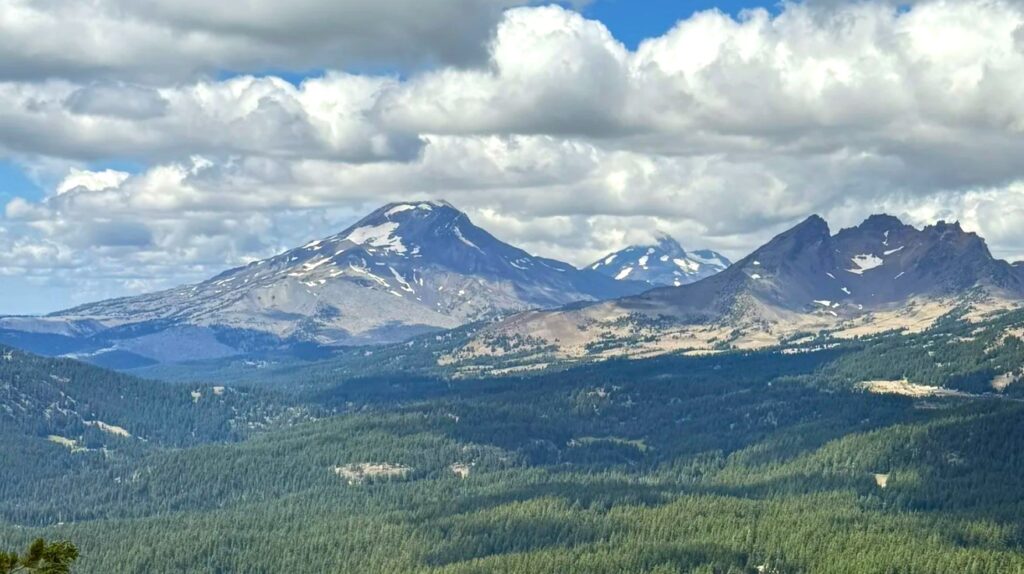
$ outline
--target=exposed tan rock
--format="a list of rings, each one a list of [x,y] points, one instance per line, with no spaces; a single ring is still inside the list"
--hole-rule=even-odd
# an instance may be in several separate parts
[[[349,485],[354,485],[361,484],[369,478],[378,477],[399,478],[403,478],[411,472],[412,468],[407,466],[387,463],[356,463],[332,467],[332,470],[335,474],[345,479]]]

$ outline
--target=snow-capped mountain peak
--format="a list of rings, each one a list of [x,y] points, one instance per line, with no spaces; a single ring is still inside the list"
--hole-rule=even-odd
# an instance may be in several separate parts
[[[632,246],[607,256],[590,265],[588,268],[619,280],[643,281],[654,286],[678,286],[691,283],[719,272],[728,267],[731,263],[726,257],[711,250],[702,250],[689,253],[671,236],[659,231],[655,237],[655,243]]]
[[[308,242],[298,248],[222,273],[206,281],[162,292],[89,304],[31,322],[37,329],[53,329],[60,325],[89,325],[89,336],[102,342],[106,331],[138,333],[139,337],[119,335],[113,345],[118,351],[133,352],[158,361],[209,358],[233,354],[250,348],[302,342],[336,345],[398,341],[421,333],[524,310],[555,307],[578,301],[594,301],[638,293],[649,287],[643,283],[618,281],[590,270],[579,270],[569,264],[536,256],[505,243],[473,224],[469,217],[444,200],[386,204],[338,234]]]
[[[212,280],[216,284],[228,278],[236,283],[245,275],[244,283],[260,284],[286,277],[295,278],[315,299],[341,280],[426,306],[429,310],[466,321],[526,308],[552,306],[578,300],[610,297],[621,293],[621,289],[602,277],[583,272],[589,279],[580,281],[580,271],[567,264],[534,256],[502,242],[472,223],[468,216],[445,201],[388,204],[379,208],[340,233],[241,269],[230,271]],[[504,282],[503,291],[513,290],[498,297],[478,297],[489,282]],[[551,287],[533,293],[526,287],[540,278]]]

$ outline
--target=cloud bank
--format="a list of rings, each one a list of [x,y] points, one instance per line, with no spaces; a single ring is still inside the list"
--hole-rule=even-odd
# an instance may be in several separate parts
[[[0,154],[29,168],[38,164],[66,166],[47,198],[10,200],[0,223],[0,273],[101,278],[93,296],[177,284],[337,230],[366,209],[386,201],[446,197],[503,239],[580,265],[662,228],[692,247],[710,246],[738,256],[812,211],[846,226],[874,212],[889,211],[916,223],[955,218],[986,236],[999,256],[1024,256],[1024,163],[1024,3],[998,0],[922,1],[905,8],[889,2],[785,4],[777,14],[755,9],[735,18],[713,10],[696,14],[630,51],[601,24],[567,8],[469,0],[439,2],[437,12],[411,22],[410,1],[374,1],[372,22],[351,15],[363,2],[332,3],[336,10],[305,0],[282,19],[271,2],[257,2],[244,14],[195,9],[191,2],[97,2],[86,14],[78,3],[16,1],[0,9],[0,21],[17,33],[0,35]],[[60,42],[49,52],[39,32],[76,16],[87,30],[77,51]],[[295,85],[272,74],[210,77],[208,70],[304,69],[329,69]],[[360,61],[419,65],[402,74],[353,73]],[[143,166],[132,173],[85,166],[114,158]],[[140,31],[165,29],[179,44],[171,51],[160,34]],[[456,13],[462,15],[452,30],[442,24]],[[119,26],[119,34],[103,34],[104,26]]]

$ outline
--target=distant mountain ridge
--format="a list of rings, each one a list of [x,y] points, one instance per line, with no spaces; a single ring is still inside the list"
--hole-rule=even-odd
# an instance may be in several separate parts
[[[979,235],[965,232],[958,223],[939,222],[919,230],[889,215],[873,215],[860,225],[831,234],[826,220],[814,215],[780,235],[724,271],[688,285],[654,289],[639,295],[570,309],[524,313],[482,330],[473,342],[454,354],[452,359],[495,354],[496,341],[529,342],[510,349],[517,354],[543,349],[564,358],[625,354],[641,356],[677,351],[712,352],[734,348],[757,348],[777,344],[801,333],[828,332],[843,338],[898,328],[921,329],[954,309],[989,309],[1017,307],[1024,301],[1024,268],[994,258]]]
[[[873,215],[858,226],[841,230],[833,236],[823,218],[814,216],[775,238],[736,264],[725,277],[711,281],[708,286],[719,287],[739,281],[760,299],[786,309],[804,310],[822,306],[821,302],[861,308],[871,308],[904,301],[916,296],[953,296],[975,287],[983,287],[1013,296],[1024,296],[1024,274],[1005,261],[995,259],[978,234],[965,232],[958,223],[939,222],[919,230],[889,215]]]
[[[640,282],[623,282],[551,259],[536,257],[495,238],[446,201],[386,204],[342,232],[264,260],[222,273],[204,282],[167,291],[88,304],[42,318],[0,318],[0,327],[15,334],[1,339],[16,345],[30,335],[41,345],[68,346],[81,353],[132,353],[150,361],[165,362],[223,357],[254,349],[304,343],[327,345],[369,344],[400,341],[415,335],[534,308],[551,308],[578,301],[594,301],[639,293],[650,286]],[[95,341],[80,351],[65,338]]]
[[[655,243],[647,245],[635,245],[605,256],[587,267],[619,280],[634,280],[647,282],[653,286],[678,286],[694,282],[723,271],[731,265],[729,259],[718,253],[707,249],[688,252],[672,237],[660,232]]]

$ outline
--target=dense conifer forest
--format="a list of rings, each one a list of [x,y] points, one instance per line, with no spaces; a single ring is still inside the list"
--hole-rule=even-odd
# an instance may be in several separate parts
[[[931,330],[792,349],[562,366],[550,372],[503,378],[450,378],[437,368],[429,345],[379,351],[377,368],[360,377],[357,365],[371,356],[351,351],[295,369],[292,384],[280,383],[281,369],[249,387],[162,383],[22,354],[0,366],[0,388],[22,401],[1,413],[0,548],[25,548],[37,538],[74,541],[82,553],[74,572],[374,572],[700,573],[1024,572],[1024,402],[1019,401],[1024,348],[1018,334],[1024,314],[1008,313],[979,325],[953,315]],[[867,393],[860,384],[869,380],[895,380],[956,391],[948,396],[913,397]],[[84,424],[55,422],[53,391],[77,401],[67,418],[104,421],[133,431],[121,437]],[[94,386],[132,399],[122,404]],[[49,439],[59,433],[82,448]]]

